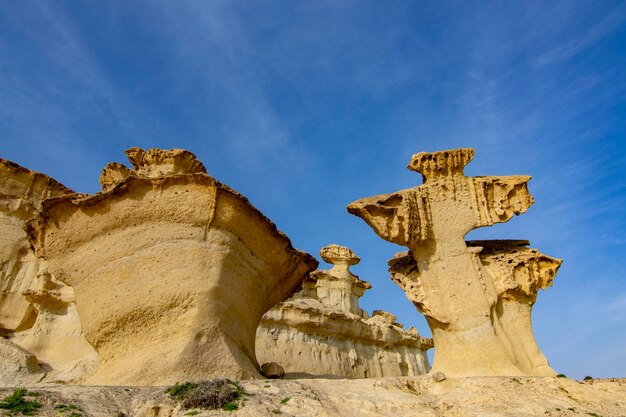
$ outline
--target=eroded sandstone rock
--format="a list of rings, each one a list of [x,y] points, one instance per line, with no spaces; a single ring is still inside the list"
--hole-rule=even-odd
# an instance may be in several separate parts
[[[268,363],[263,363],[261,366],[261,372],[266,378],[273,379],[280,379],[284,378],[285,373],[284,368],[275,362],[270,362]]]
[[[426,317],[433,334],[436,348],[433,372],[441,371],[450,376],[497,375],[555,375],[536,345],[530,323],[530,311],[538,290],[551,284],[561,261],[510,242],[478,242],[466,244],[464,237],[470,230],[506,221],[526,211],[534,201],[527,188],[528,176],[483,177],[465,177],[462,169],[474,157],[472,148],[447,151],[415,154],[408,168],[422,173],[424,182],[420,186],[385,195],[362,199],[349,205],[348,211],[364,219],[382,238],[409,248],[409,256],[402,255],[390,261],[392,279],[401,286],[409,298]]]
[[[35,355],[23,348],[6,339],[0,337],[0,386],[16,386],[36,383],[42,380],[45,376],[45,371],[40,365]]]
[[[44,199],[74,192],[46,175],[34,172],[4,159],[0,159],[0,328],[5,332],[19,331],[31,327],[36,317],[36,312],[32,304],[24,298],[23,292],[32,287],[40,267],[40,261],[33,254],[24,229],[25,222],[35,214]]]
[[[79,318],[74,301],[73,290],[53,277],[48,271],[46,261],[36,256],[29,243],[24,229],[26,221],[38,212],[44,199],[73,193],[74,192],[46,175],[34,172],[9,161],[0,160],[0,330],[9,340],[0,354],[0,380],[9,385],[43,380],[50,381],[78,381],[88,373],[98,359],[96,353],[83,337]],[[27,361],[20,356],[22,351],[26,353]],[[18,365],[23,362],[29,366]],[[8,346],[16,346],[11,350]]]
[[[257,357],[264,362],[276,361],[292,374],[329,375],[352,378],[415,375],[426,373],[430,369],[425,352],[432,347],[432,340],[420,337],[416,329],[404,330],[393,314],[375,309],[372,317],[359,307],[358,300],[371,285],[361,280],[348,269],[361,260],[348,248],[332,244],[323,248],[320,253],[324,260],[334,266],[329,270],[317,270],[304,282],[302,290],[290,299],[276,306],[264,315],[257,331]]]
[[[191,379],[209,378],[214,376],[244,378],[260,376],[254,350],[254,336],[260,318],[270,307],[288,297],[317,263],[310,255],[293,249],[288,238],[241,195],[209,176],[194,155],[187,151],[131,148],[126,152],[135,169],[132,171],[120,164],[108,164],[101,176],[103,192],[88,196],[73,194],[45,200],[40,214],[29,223],[29,236],[38,256],[46,259],[55,277],[73,288],[85,336],[98,353],[100,362],[95,373],[86,382],[100,384],[168,384]]]

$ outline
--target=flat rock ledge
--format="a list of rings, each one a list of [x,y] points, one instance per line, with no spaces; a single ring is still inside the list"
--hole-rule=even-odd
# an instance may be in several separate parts
[[[412,416],[480,417],[491,416],[591,416],[614,417],[626,415],[626,379],[606,379],[581,382],[565,378],[537,377],[483,377],[451,378],[436,383],[428,376],[352,380],[342,379],[254,380],[241,382],[246,392],[245,401],[236,411],[198,410],[197,416],[270,416],[329,417]],[[30,389],[41,393],[36,400],[44,405],[35,415],[56,415],[55,405],[72,404],[81,408],[83,417],[119,416],[134,417],[176,417],[188,415],[190,411],[181,409],[165,393],[165,387],[137,387],[57,385],[41,385]],[[0,395],[3,399],[12,392],[10,388],[1,388]]]

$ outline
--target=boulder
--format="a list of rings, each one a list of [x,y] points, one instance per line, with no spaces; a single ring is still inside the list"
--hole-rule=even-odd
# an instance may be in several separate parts
[[[285,374],[284,368],[275,362],[270,362],[268,363],[263,363],[261,366],[261,372],[266,378],[273,379],[280,379],[284,378]]]

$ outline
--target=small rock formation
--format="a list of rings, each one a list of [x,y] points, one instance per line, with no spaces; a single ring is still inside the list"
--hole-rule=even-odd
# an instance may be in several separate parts
[[[359,307],[359,298],[372,286],[350,272],[349,267],[361,261],[349,248],[333,244],[322,248],[320,253],[324,261],[333,265],[331,270],[315,270],[303,284],[301,291],[288,300],[279,304],[264,315],[257,331],[257,357],[264,362],[274,361],[282,365],[286,372],[357,378],[412,375],[420,375],[430,371],[426,351],[432,347],[432,340],[420,337],[415,328],[404,330],[395,316],[387,312],[376,310],[371,317]]]
[[[270,362],[268,363],[264,363],[261,367],[261,372],[264,377],[271,379],[280,379],[284,378],[285,373],[284,368],[275,362]]]
[[[35,355],[7,339],[0,337],[0,386],[16,386],[36,383],[45,377],[45,373]]]
[[[131,148],[126,153],[135,170],[118,163],[107,164],[100,177],[103,192],[93,195],[72,194],[50,198],[43,202],[42,209],[28,224],[28,234],[37,255],[47,261],[49,269],[57,279],[73,288],[85,337],[98,353],[100,360],[96,371],[86,382],[93,384],[163,385],[188,380],[210,378],[216,376],[238,378],[261,377],[254,350],[255,330],[264,312],[290,295],[317,265],[314,258],[293,248],[288,238],[243,196],[206,174],[204,166],[189,151]],[[50,294],[30,294],[32,299],[55,298]]]
[[[361,259],[348,248],[334,244],[332,244],[321,249],[320,254],[323,260],[333,266],[330,270],[326,271],[322,270],[317,270],[312,273],[312,277],[315,284],[316,296],[322,303],[356,315],[362,317],[367,317],[367,313],[359,307],[359,299],[363,296],[365,291],[371,288],[371,283],[361,280],[349,270],[350,266],[358,264]]]
[[[69,194],[74,192],[44,174],[36,173],[7,160],[0,159],[0,333],[11,340],[1,339],[3,344],[0,350],[0,380],[7,384],[17,384],[43,380],[68,382],[80,380],[98,359],[96,353],[83,337],[79,318],[74,301],[73,289],[56,280],[48,271],[46,261],[35,256],[24,229],[27,220],[39,212],[43,199]]]
[[[473,159],[473,149],[458,149],[431,153],[420,153],[413,156],[408,168],[423,174],[423,185],[389,194],[366,198],[350,204],[347,211],[362,218],[385,240],[409,247],[409,253],[400,254],[389,262],[392,279],[402,288],[418,310],[425,315],[432,331],[436,348],[433,372],[442,371],[448,376],[510,375],[549,376],[556,375],[537,346],[532,333],[530,313],[539,289],[551,285],[561,261],[527,248],[528,242],[504,241],[465,242],[464,237],[470,230],[503,222],[526,211],[534,201],[527,188],[528,176],[483,177],[465,177],[463,167]]]
[[[447,379],[444,373],[442,372],[436,372],[432,374],[432,377],[435,382],[441,382]]]

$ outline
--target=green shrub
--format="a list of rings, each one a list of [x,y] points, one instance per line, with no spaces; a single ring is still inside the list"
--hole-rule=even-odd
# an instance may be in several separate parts
[[[72,404],[68,405],[62,404],[58,404],[56,405],[55,405],[54,409],[63,412],[73,410],[83,411],[82,410],[81,408],[77,406]]]
[[[583,380],[585,381],[589,381],[594,379],[594,378],[588,375],[584,377]]]
[[[562,374],[558,374],[557,377],[558,378],[567,378],[567,377],[566,375],[561,373]]]
[[[179,400],[183,398],[191,391],[195,389],[198,385],[194,383],[190,382],[186,382],[181,384],[177,383],[173,386],[167,388],[165,392],[169,394],[171,398]]]
[[[287,397],[283,398],[280,402],[282,404],[286,404],[291,398],[292,397]]]
[[[223,410],[228,411],[233,411],[237,409],[238,409],[238,404],[235,402],[228,402],[230,403],[226,403],[222,408]]]
[[[30,395],[26,389],[22,388],[17,388],[19,389],[15,389],[11,395],[3,399],[0,403],[0,409],[4,409],[12,413],[20,413],[24,415],[32,415],[35,411],[41,407],[41,404],[34,401],[30,401],[24,398],[25,396]]]
[[[239,398],[245,395],[250,395],[252,394],[247,394],[238,382],[233,380],[227,379],[225,380],[234,387],[235,393],[237,398]]]
[[[180,401],[181,407],[185,409],[199,408],[214,409],[222,408],[227,411],[231,411],[237,409],[239,405],[238,401],[245,393],[243,389],[238,382],[226,379],[216,379],[212,380],[201,381],[197,383],[187,382],[170,387],[165,391],[174,399]]]

